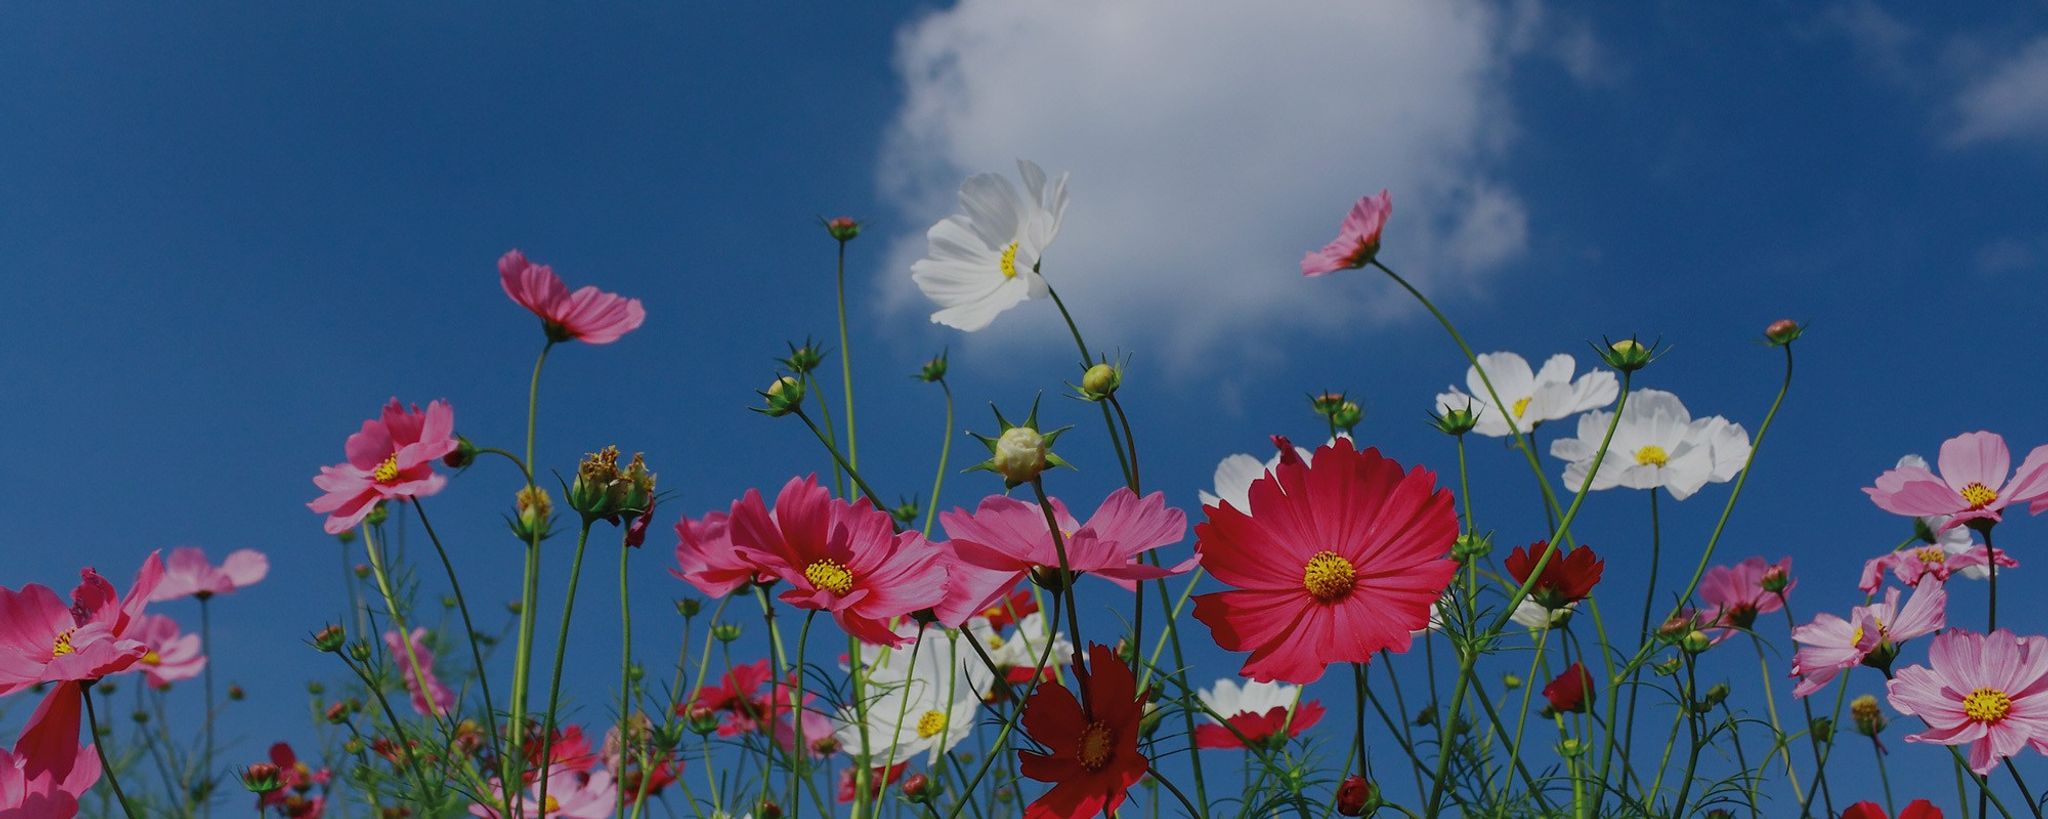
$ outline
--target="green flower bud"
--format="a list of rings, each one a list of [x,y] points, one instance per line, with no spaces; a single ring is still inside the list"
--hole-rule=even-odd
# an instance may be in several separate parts
[[[1774,346],[1785,346],[1797,339],[1803,334],[1804,328],[1796,322],[1790,319],[1780,319],[1769,324],[1764,332],[1767,341]]]
[[[770,384],[767,389],[759,393],[765,400],[765,408],[759,407],[753,409],[771,417],[781,417],[797,411],[801,407],[805,394],[803,383],[796,378],[783,375]]]
[[[702,601],[693,597],[685,597],[676,601],[676,608],[679,614],[687,619],[695,616],[702,610]]]
[[[858,236],[862,228],[861,223],[851,217],[840,216],[825,220],[822,223],[830,236],[843,244],[852,240]]]
[[[729,643],[737,640],[741,635],[741,626],[736,623],[717,623],[711,629],[712,637],[720,642]]]
[[[1122,373],[1118,367],[1105,362],[1096,364],[1085,370],[1079,390],[1081,395],[1085,398],[1096,401],[1105,399],[1116,392],[1121,385]]]
[[[801,375],[814,371],[822,364],[825,354],[815,343],[808,339],[800,346],[789,343],[790,356],[777,360],[782,366],[791,372]]]
[[[1351,401],[1345,401],[1335,412],[1330,415],[1331,422],[1336,426],[1348,432],[1354,429],[1363,420],[1364,412],[1360,405]]]
[[[1643,368],[1653,361],[1657,354],[1653,346],[1642,345],[1634,337],[1612,342],[1603,350],[1599,350],[1602,359],[1609,366],[1619,372],[1633,372]]]
[[[320,651],[328,653],[338,653],[346,643],[346,632],[340,625],[329,624],[314,635],[314,645]]]
[[[1477,423],[1477,413],[1468,401],[1467,406],[1455,408],[1447,408],[1440,414],[1435,414],[1431,416],[1437,429],[1448,435],[1459,437],[1473,430]]]
[[[942,381],[945,377],[948,369],[948,354],[943,352],[922,365],[920,372],[916,377],[927,383]]]

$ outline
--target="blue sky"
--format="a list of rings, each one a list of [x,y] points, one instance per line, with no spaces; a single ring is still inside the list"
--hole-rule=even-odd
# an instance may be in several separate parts
[[[869,220],[849,268],[864,461],[883,494],[926,492],[942,424],[937,392],[904,376],[948,348],[965,428],[989,430],[988,401],[1019,408],[1074,376],[1068,340],[1049,304],[1026,304],[972,339],[929,324],[907,272],[962,177],[1025,157],[1074,173],[1066,230],[1045,264],[1095,344],[1132,355],[1126,391],[1151,485],[1189,509],[1221,456],[1262,449],[1268,432],[1315,436],[1302,393],[1344,387],[1368,404],[1360,436],[1403,460],[1454,470],[1451,444],[1422,423],[1431,398],[1465,366],[1428,317],[1369,275],[1302,281],[1293,268],[1356,196],[1392,187],[1396,205],[1383,257],[1436,295],[1480,350],[1581,354],[1602,334],[1663,338],[1673,352],[1639,380],[1754,428],[1778,383],[1778,357],[1755,341],[1764,323],[1786,315],[1811,323],[1794,389],[1721,548],[1728,557],[1791,554],[1802,573],[1797,609],[1847,611],[1862,558],[1897,543],[1902,526],[1857,491],[1899,456],[1971,429],[2002,431],[2019,451],[2047,441],[2037,319],[2048,303],[2048,11],[2036,4],[1961,18],[1901,4],[1677,5],[1579,10],[1461,3],[1168,14],[1154,4],[1009,6],[974,1],[961,6],[660,6],[586,16],[557,6],[427,7],[6,8],[0,11],[0,167],[5,284],[7,457],[17,477],[0,497],[1,583],[67,586],[82,562],[124,579],[149,550],[184,544],[269,551],[272,579],[219,605],[218,672],[251,690],[226,723],[234,754],[255,754],[276,735],[304,739],[302,682],[341,671],[287,646],[343,610],[336,547],[305,508],[312,474],[386,397],[452,400],[461,432],[483,444],[516,445],[535,323],[498,292],[492,261],[515,245],[569,278],[642,298],[647,326],[611,347],[560,350],[543,385],[541,462],[557,470],[604,443],[645,451],[673,500],[664,522],[827,464],[802,429],[745,412],[787,341],[832,334],[831,246],[814,219],[846,212]],[[457,480],[432,506],[480,608],[514,597],[519,549],[498,527],[514,481],[490,466]],[[1482,514],[1505,546],[1541,537],[1528,475],[1512,454],[1483,442],[1472,453]],[[1046,418],[1079,425],[1054,490],[1089,508],[1116,480],[1092,407],[1048,396]],[[1592,499],[1578,530],[1631,585],[1645,572],[1643,499],[1616,491]],[[611,549],[596,557],[570,685],[600,691],[613,679]],[[655,627],[674,595],[664,530],[635,561],[643,650],[659,663],[677,636]],[[1689,564],[1727,491],[1717,487],[1667,513],[1666,547]],[[2022,561],[2048,520],[2019,520],[2000,532]],[[2011,594],[2004,619],[2025,628],[2048,612],[2033,594]],[[998,489],[986,476],[952,477],[949,507]],[[1755,670],[1734,656],[1717,672],[1749,684]],[[1957,592],[1958,612],[1980,610],[1976,588]],[[1343,715],[1340,686],[1313,689]]]

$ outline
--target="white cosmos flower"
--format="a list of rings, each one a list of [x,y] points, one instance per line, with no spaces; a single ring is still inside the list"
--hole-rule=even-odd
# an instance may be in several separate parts
[[[1022,619],[1007,637],[997,634],[986,619],[977,617],[968,622],[966,628],[977,639],[981,640],[994,664],[1000,669],[1029,668],[1038,665],[1039,657],[1045,653],[1049,632],[1042,612],[1034,612]],[[1060,666],[1073,661],[1074,646],[1065,633],[1051,634],[1051,653],[1042,667]]]
[[[1241,685],[1234,679],[1220,679],[1214,686],[1197,692],[1200,699],[1211,711],[1227,719],[1242,713],[1263,714],[1275,707],[1286,709],[1295,705],[1298,687],[1275,682],[1246,682]],[[1214,723],[1214,718],[1204,714],[1204,718]]]
[[[1618,395],[1618,382],[1612,373],[1602,370],[1591,371],[1574,380],[1575,358],[1563,353],[1548,358],[1540,371],[1532,371],[1526,360],[1513,352],[1497,352],[1476,356],[1499,398],[1507,405],[1506,411],[1494,406],[1477,367],[1468,367],[1466,392],[1453,387],[1436,398],[1438,413],[1470,407],[1476,415],[1475,433],[1491,437],[1505,437],[1511,433],[1506,418],[1513,415],[1516,428],[1525,434],[1539,423],[1559,420],[1584,411],[1609,406]]]
[[[1549,628],[1554,624],[1561,624],[1567,621],[1578,605],[1580,601],[1573,601],[1561,609],[1554,611],[1537,603],[1531,598],[1523,598],[1510,618],[1515,623],[1531,630],[1543,630]]]
[[[835,735],[842,746],[856,755],[863,746],[863,726],[868,753],[878,766],[924,753],[932,762],[967,738],[974,731],[976,711],[993,676],[968,649],[956,643],[973,637],[928,627],[923,633],[912,660],[912,648],[884,649],[863,645],[861,652],[867,671],[865,724],[859,709],[848,705],[834,717]]]
[[[1017,161],[1024,188],[1021,194],[1006,176],[980,173],[965,180],[958,195],[962,212],[939,221],[928,231],[929,255],[912,265],[912,278],[922,292],[939,306],[931,321],[971,333],[987,326],[998,314],[1027,299],[1045,296],[1048,287],[1036,268],[1043,254],[1057,235],[1068,199],[1065,172],[1049,183],[1043,170],[1030,161]]]
[[[1239,511],[1250,513],[1248,495],[1250,486],[1279,463],[1281,456],[1277,453],[1262,463],[1256,456],[1240,453],[1225,457],[1219,464],[1214,473],[1215,492],[1198,491],[1199,500],[1205,506],[1218,505],[1222,502],[1228,502]],[[1294,451],[1306,463],[1312,463],[1313,455],[1311,450],[1295,445]],[[1338,438],[1349,438],[1348,434],[1341,432],[1325,443],[1333,443]]]
[[[1590,486],[1593,491],[1612,488],[1665,489],[1676,500],[1685,500],[1709,482],[1729,482],[1742,468],[1750,452],[1750,439],[1743,427],[1718,416],[1695,420],[1675,395],[1661,390],[1645,389],[1633,391],[1628,397],[1608,451]],[[1550,454],[1568,462],[1563,474],[1564,483],[1574,492],[1584,481],[1613,413],[1597,410],[1580,416],[1576,436],[1553,441]]]
[[[1445,609],[1455,604],[1450,593],[1447,589],[1434,606],[1432,606],[1426,626],[1422,629],[1411,630],[1411,638],[1420,638],[1431,632],[1441,631],[1446,620],[1445,615]]]

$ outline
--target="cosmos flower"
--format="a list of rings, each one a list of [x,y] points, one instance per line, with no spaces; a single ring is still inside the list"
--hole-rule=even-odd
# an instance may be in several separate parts
[[[1211,688],[1196,692],[1209,711],[1222,716],[1234,732],[1205,714],[1203,724],[1197,725],[1194,736],[1197,746],[1203,748],[1245,748],[1245,740],[1262,745],[1281,737],[1292,738],[1314,726],[1324,716],[1324,708],[1315,700],[1302,700],[1296,705],[1299,689],[1294,686],[1270,682],[1251,682],[1240,685],[1233,679],[1221,679]]]
[[[1900,593],[1896,588],[1887,589],[1884,601],[1854,608],[1848,620],[1825,612],[1819,613],[1811,623],[1792,629],[1791,638],[1800,645],[1791,664],[1791,675],[1801,678],[1794,690],[1795,697],[1804,697],[1821,689],[1842,672],[1859,664],[1877,663],[1886,668],[1902,642],[1940,630],[1945,624],[1946,593],[1941,581],[1924,581],[1902,608],[1899,603]]]
[[[683,761],[672,749],[661,748],[655,738],[655,726],[645,713],[635,713],[626,722],[624,733],[616,723],[607,731],[603,744],[603,757],[607,770],[620,772],[616,781],[629,804],[643,791],[642,776],[648,776],[644,790],[649,797],[657,795],[674,781],[681,772]]]
[[[2048,444],[2032,450],[2016,471],[2011,469],[2011,455],[2003,438],[1995,433],[1981,431],[1961,434],[1942,443],[1938,457],[1939,475],[1921,465],[1903,464],[1880,475],[1873,486],[1863,489],[1880,508],[1898,514],[1920,517],[1948,516],[1938,529],[1945,530],[1978,520],[1986,527],[2002,520],[2002,511],[2009,505],[2035,503],[2034,513],[2048,511]]]
[[[1618,395],[1618,382],[1613,373],[1595,369],[1574,380],[1576,360],[1566,353],[1550,356],[1539,371],[1533,371],[1526,359],[1511,351],[1476,355],[1478,366],[1467,368],[1467,392],[1454,387],[1436,397],[1437,414],[1468,408],[1475,413],[1474,433],[1491,437],[1504,437],[1511,434],[1509,419],[1513,419],[1514,429],[1526,434],[1542,423],[1560,420],[1579,413],[1611,405]],[[1485,381],[1480,378],[1481,367],[1506,408],[1494,406]]]
[[[165,562],[165,577],[150,598],[150,602],[161,602],[189,596],[203,599],[253,585],[266,577],[269,567],[268,559],[262,552],[252,549],[243,549],[230,553],[218,568],[209,562],[203,550],[195,547],[180,547],[172,551]]]
[[[760,693],[762,686],[773,678],[767,659],[753,662],[733,664],[715,685],[700,688],[690,700],[678,708],[685,715],[693,708],[700,707],[726,714],[717,728],[718,736],[727,737],[759,730],[769,710]]]
[[[1391,194],[1384,189],[1377,195],[1360,198],[1350,209],[1341,223],[1338,236],[1321,249],[1306,253],[1300,263],[1303,276],[1314,277],[1345,269],[1361,268],[1371,262],[1379,251],[1382,230],[1391,212]]]
[[[208,660],[203,653],[199,634],[181,634],[178,624],[169,617],[153,614],[142,614],[132,635],[146,646],[146,652],[137,661],[137,667],[143,671],[150,685],[157,688],[167,687],[173,682],[194,678],[201,674]]]
[[[1785,597],[1797,583],[1790,575],[1791,557],[1786,557],[1774,564],[1768,563],[1761,557],[1750,557],[1734,565],[1710,567],[1703,576],[1698,590],[1701,600],[1715,611],[1719,624],[1748,629],[1759,614],[1782,610]],[[1768,585],[1777,585],[1776,591]]]
[[[145,561],[125,597],[118,594],[112,584],[92,568],[83,570],[68,607],[51,588],[37,584],[25,585],[19,593],[0,587],[0,697],[40,683],[63,683],[96,680],[113,673],[131,669],[149,650],[138,638],[145,605],[164,575],[161,555],[153,552]]]
[[[1276,454],[1262,462],[1255,456],[1241,453],[1228,456],[1220,462],[1213,476],[1214,493],[1206,491],[1197,492],[1203,506],[1213,506],[1227,502],[1241,511],[1249,508],[1248,492],[1252,483],[1265,475],[1282,461],[1291,458],[1306,462],[1314,456],[1311,450],[1293,445],[1284,438],[1275,436],[1286,451]],[[1337,437],[1349,437],[1341,433]]]
[[[864,502],[856,506],[832,497],[812,476],[787,482],[777,497],[772,515],[758,491],[750,490],[733,509],[729,534],[736,546],[754,553],[748,558],[790,586],[778,598],[798,608],[827,611],[846,633],[871,644],[903,646],[912,640],[908,615],[937,605],[945,595],[946,567],[940,562],[940,551],[929,547],[916,531],[895,532],[890,515]]]
[[[1927,578],[1945,581],[1951,578],[1982,579],[1989,575],[1989,548],[1981,544],[1953,546],[1946,543],[1924,545],[1886,553],[1866,561],[1859,582],[1859,588],[1867,594],[1873,594],[1882,586],[1883,576],[1888,572],[1904,585],[1914,587]],[[1999,549],[1996,564],[2002,569],[2021,565],[2005,550]],[[1968,542],[1968,529],[1959,527],[1948,531],[1963,534]]]
[[[922,649],[915,666],[901,660],[878,678],[870,678],[869,702],[864,712],[851,706],[841,709],[834,721],[837,740],[850,753],[877,762],[898,761],[924,754],[931,763],[972,735],[982,695],[958,661],[971,658],[964,651],[956,655],[945,647],[953,638],[936,629],[927,629],[927,646],[948,659],[929,664],[924,661]],[[978,676],[984,686],[989,674],[984,668]],[[908,649],[893,649],[898,653],[908,656]]]
[[[1027,299],[1043,297],[1050,291],[1038,268],[1043,255],[1059,231],[1068,199],[1064,172],[1049,184],[1045,172],[1033,162],[1019,160],[1017,164],[1025,188],[1021,194],[1008,178],[997,174],[977,174],[964,181],[958,196],[962,213],[950,215],[928,230],[929,254],[911,266],[913,281],[940,309],[932,314],[931,321],[971,333],[987,327],[997,315]]]
[[[578,340],[592,344],[607,344],[642,325],[646,312],[639,301],[600,291],[595,286],[583,286],[572,293],[550,266],[531,264],[520,250],[515,249],[503,254],[498,263],[501,285],[509,297],[542,319],[544,330],[551,342]]]
[[[705,594],[714,597],[722,597],[757,579],[762,567],[746,551],[737,549],[731,541],[728,512],[712,511],[697,519],[683,518],[674,525],[678,538],[674,553],[679,568],[670,570],[672,575],[684,580]]]
[[[1544,564],[1535,584],[1531,587],[1529,597],[1547,609],[1563,608],[1586,598],[1602,576],[1605,561],[1598,559],[1590,547],[1582,545],[1569,551],[1559,550]],[[1517,547],[1503,560],[1502,565],[1518,584],[1526,583],[1539,560],[1548,548],[1548,542],[1539,541],[1527,546]]]
[[[955,560],[949,571],[947,597],[935,611],[941,623],[956,627],[998,600],[1027,575],[1039,567],[1059,568],[1062,562],[1040,506],[1000,494],[984,498],[972,514],[958,508],[939,515]],[[1156,492],[1141,498],[1126,488],[1118,488],[1107,497],[1085,524],[1078,522],[1056,498],[1051,501],[1064,541],[1068,566],[1073,572],[1097,575],[1129,591],[1136,582],[1182,573],[1194,567],[1194,558],[1173,566],[1153,566],[1140,560],[1144,553],[1182,540],[1187,528],[1185,514],[1166,505],[1163,494]]]
[[[346,462],[324,467],[312,481],[326,494],[307,504],[312,511],[329,515],[324,527],[330,535],[353,529],[381,501],[428,496],[440,491],[447,478],[434,472],[432,463],[458,448],[451,407],[443,401],[432,401],[423,414],[416,406],[408,410],[394,397],[385,405],[379,418],[365,421],[360,430],[349,437],[345,443]]]
[[[78,684],[69,682],[56,685],[30,717],[12,752],[0,750],[0,819],[46,819],[75,816],[79,809],[78,800],[101,778],[102,768],[93,745],[78,745],[82,710]]]
[[[1571,713],[1587,710],[1592,704],[1594,691],[1591,676],[1580,662],[1573,662],[1556,677],[1544,686],[1541,692],[1545,698],[1551,711],[1559,713]]]
[[[2033,636],[2020,637],[2002,629],[1985,635],[1956,629],[1933,638],[1926,666],[1914,665],[1899,670],[1887,684],[1888,700],[1897,711],[1923,719],[1928,730],[1906,736],[1906,741],[1969,746],[1967,754],[1971,769],[1980,777],[2027,746],[2048,754],[2048,638]]]
[[[1014,685],[1028,682],[1035,676],[1052,676],[1053,670],[1072,661],[1075,649],[1067,634],[1054,632],[1047,624],[1045,614],[1035,611],[1020,621],[1007,637],[998,634],[993,625],[978,617],[969,621],[964,630],[982,642],[990,658],[997,668],[1004,671],[1006,680]],[[1048,639],[1052,644],[1048,653]],[[1042,656],[1045,664],[1039,664]]]
[[[1053,786],[1025,809],[1025,819],[1082,819],[1098,815],[1114,816],[1130,790],[1149,770],[1149,762],[1138,747],[1146,697],[1137,690],[1135,676],[1109,646],[1091,645],[1087,672],[1076,667],[1076,683],[1086,691],[1086,707],[1065,685],[1041,684],[1025,703],[1021,720],[1028,736],[1046,752],[1020,751],[1021,771],[1024,776]]]
[[[1634,390],[1626,401],[1608,451],[1589,488],[1594,491],[1619,487],[1666,490],[1675,500],[1685,500],[1708,483],[1731,481],[1747,461],[1751,447],[1749,436],[1741,426],[1718,416],[1695,420],[1675,395],[1659,390]],[[1580,415],[1575,437],[1552,441],[1551,455],[1569,462],[1562,475],[1566,486],[1575,491],[1583,484],[1613,415],[1605,411],[1593,411]]]
[[[555,768],[548,773],[546,802],[542,804],[539,782],[529,784],[525,791],[514,795],[516,803],[509,812],[502,812],[496,807],[483,804],[471,805],[470,815],[487,819],[608,819],[613,816],[619,794],[611,773],[600,769],[585,773],[567,768]],[[493,792],[500,792],[499,780],[493,780]]]
[[[1434,473],[1419,467],[1407,472],[1372,448],[1359,453],[1347,438],[1320,448],[1311,463],[1283,462],[1251,486],[1248,511],[1226,505],[1206,507],[1208,519],[1195,529],[1203,567],[1232,590],[1195,596],[1195,617],[1209,626],[1218,644],[1228,651],[1251,651],[1241,673],[1253,679],[1307,683],[1319,679],[1329,662],[1367,662],[1380,650],[1407,651],[1413,630],[1423,628],[1457,566],[1446,554],[1458,530],[1450,491],[1436,489]]]
[[[1841,812],[1839,819],[1891,819],[1882,806],[1870,801],[1864,801],[1851,804]],[[1898,815],[1896,819],[1942,819],[1944,814],[1927,799],[1916,799],[1910,803]]]
[[[295,819],[317,819],[324,812],[324,798],[312,795],[314,789],[327,785],[331,780],[331,772],[326,769],[315,769],[300,759],[289,744],[280,742],[268,749],[271,762],[279,771],[279,788],[262,795],[259,799],[259,806],[276,809],[281,815]]]
[[[421,715],[432,716],[448,713],[454,702],[453,691],[435,675],[434,669],[436,658],[426,641],[426,628],[416,627],[411,631],[409,640],[402,639],[398,631],[386,631],[383,636],[388,653],[399,666],[404,684],[410,694],[412,707]]]

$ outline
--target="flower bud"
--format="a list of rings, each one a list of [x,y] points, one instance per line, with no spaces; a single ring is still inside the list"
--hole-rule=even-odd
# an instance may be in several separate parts
[[[830,236],[843,244],[850,241],[858,236],[862,228],[861,223],[851,217],[839,216],[824,221],[823,223]]]
[[[1632,337],[1613,342],[1605,349],[1599,351],[1604,362],[1617,371],[1626,373],[1639,370],[1651,363],[1655,356],[1655,348],[1642,345]]]
[[[676,600],[676,608],[679,614],[687,619],[695,616],[701,611],[702,603],[700,599],[692,597],[686,597]]]
[[[753,812],[754,819],[781,819],[783,811],[775,801],[763,799]]]
[[[720,642],[729,643],[737,640],[741,635],[741,625],[736,623],[717,623],[711,629],[712,637]]]
[[[371,512],[367,514],[363,521],[366,525],[373,526],[377,526],[383,524],[388,518],[388,513],[383,502],[379,501],[372,509]]]
[[[1513,674],[1504,674],[1502,678],[1502,682],[1505,689],[1511,691],[1519,689],[1523,682],[1522,678]]]
[[[1348,432],[1352,430],[1362,421],[1364,414],[1362,407],[1355,402],[1345,401],[1330,417],[1332,424]]]
[[[1828,743],[1832,741],[1835,730],[1834,721],[1829,717],[1816,717],[1811,720],[1809,730],[1812,737],[1818,741]]]
[[[1850,710],[1855,730],[1862,735],[1875,737],[1887,727],[1888,722],[1878,701],[1873,695],[1866,694],[1856,697],[1850,704]]]
[[[246,692],[239,685],[231,683],[226,690],[226,695],[230,701],[243,701],[246,697]]]
[[[942,381],[945,377],[948,369],[948,354],[942,353],[923,364],[919,373],[916,377],[927,383]]]
[[[354,529],[348,529],[334,535],[337,541],[343,544],[350,544],[356,539],[356,533]]]
[[[1773,346],[1784,346],[1799,338],[1803,334],[1804,328],[1791,319],[1780,319],[1769,324],[1764,332],[1766,338]]]
[[[993,460],[996,471],[1012,484],[1026,483],[1034,479],[1046,469],[1048,451],[1043,436],[1036,430],[1027,426],[1018,426],[1005,431],[995,442]]]
[[[800,408],[805,395],[805,390],[802,381],[790,376],[781,376],[765,390],[759,393],[765,400],[765,408],[754,408],[771,417],[781,417],[795,412]]]
[[[344,742],[343,749],[346,753],[353,755],[362,753],[365,749],[365,743],[359,738],[352,737]]]
[[[935,784],[926,774],[919,772],[905,777],[901,783],[900,788],[904,798],[913,803],[925,803],[938,794],[938,788]]]
[[[324,684],[316,680],[310,681],[306,684],[306,688],[309,694],[316,697],[324,694]]]
[[[1437,719],[1437,713],[1434,705],[1427,705],[1419,708],[1411,723],[1418,727],[1425,727],[1435,724]]]
[[[1485,556],[1490,553],[1492,546],[1490,536],[1473,533],[1461,533],[1454,541],[1452,551],[1453,559],[1463,563],[1469,563]]]
[[[1064,591],[1068,584],[1068,574],[1057,566],[1046,566],[1040,565],[1032,568],[1029,574],[1031,581],[1035,584],[1053,594],[1058,594]]]
[[[1707,691],[1703,700],[1704,704],[1708,707],[1717,707],[1726,701],[1730,693],[1730,687],[1727,683],[1723,682],[1711,686]]]
[[[357,579],[365,579],[369,577],[371,573],[371,568],[366,564],[356,564],[351,568]]]
[[[458,435],[456,448],[443,457],[443,463],[451,469],[464,469],[474,462],[479,452],[478,448],[465,437]]]
[[[337,702],[329,705],[324,713],[326,720],[331,724],[339,725],[347,722],[350,712],[348,705],[343,702]]]
[[[719,720],[716,712],[708,706],[700,704],[686,706],[686,717],[691,731],[700,735],[707,735],[713,732],[718,728]]]
[[[1788,571],[1782,567],[1774,566],[1765,571],[1760,580],[1760,586],[1764,591],[1775,594],[1782,592],[1789,587],[1790,580]],[[1920,523],[1916,517],[1916,524]]]
[[[1458,437],[1470,432],[1476,427],[1478,415],[1468,400],[1466,406],[1453,408],[1446,407],[1440,415],[1432,415],[1436,429],[1448,435]]]
[[[553,509],[552,498],[546,489],[538,486],[522,487],[515,492],[515,515],[507,520],[511,530],[517,539],[526,543],[532,543],[548,537],[551,533]]]
[[[131,713],[131,719],[138,724],[147,724],[152,716],[148,711],[142,709],[138,709]]]
[[[1712,638],[1702,631],[1696,629],[1686,633],[1679,641],[1680,649],[1691,654],[1697,654],[1702,653],[1712,646]]]
[[[1359,775],[1354,774],[1345,778],[1339,786],[1336,793],[1336,810],[1341,815],[1350,817],[1371,816],[1384,804],[1380,797],[1377,786]]]
[[[1310,405],[1313,412],[1319,415],[1327,417],[1334,415],[1347,401],[1345,393],[1334,391],[1327,391],[1322,393],[1309,396]]]
[[[1089,400],[1100,401],[1114,394],[1120,387],[1122,375],[1120,368],[1105,362],[1090,366],[1084,373],[1080,387],[1080,394]]]
[[[1557,750],[1560,756],[1568,759],[1575,758],[1583,754],[1586,749],[1582,741],[1574,737],[1567,737],[1560,742]]]
[[[244,785],[249,791],[260,795],[277,791],[280,787],[280,771],[277,765],[266,763],[256,763],[248,766],[244,771],[241,778]]]
[[[911,527],[921,512],[918,502],[913,499],[905,499],[889,510],[889,514],[900,526]]]
[[[799,375],[811,372],[822,364],[825,354],[816,344],[807,339],[803,346],[788,344],[790,352],[788,357],[778,360],[786,369]]]
[[[314,644],[318,650],[328,653],[338,653],[346,643],[346,632],[340,625],[329,624],[314,635]]]
[[[1681,666],[1681,660],[1674,656],[1652,666],[1653,672],[1659,676],[1664,676],[1668,677],[1673,675],[1678,671]]]
[[[357,662],[364,663],[369,662],[372,656],[371,647],[367,641],[359,639],[352,643],[349,648],[351,657]]]

